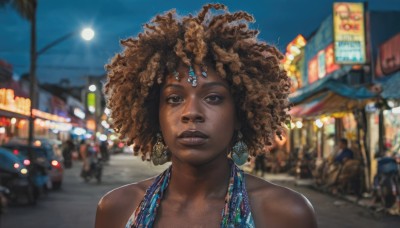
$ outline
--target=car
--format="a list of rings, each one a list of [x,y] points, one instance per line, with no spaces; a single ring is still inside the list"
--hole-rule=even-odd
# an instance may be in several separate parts
[[[5,148],[0,147],[0,185],[6,187],[9,191],[8,196],[12,199],[10,200],[14,202],[21,198],[21,196],[26,198],[29,204],[35,204],[38,195],[36,194],[35,189],[34,183],[29,179],[28,174],[29,173],[28,169],[20,159],[19,157],[15,155],[9,150]]]
[[[51,183],[53,189],[59,189],[62,185],[64,172],[64,168],[61,160],[55,154],[53,149],[51,145],[47,144],[42,144],[40,140],[35,140],[33,144],[33,154],[36,164],[40,167],[44,167],[48,169],[48,175],[50,179]],[[28,158],[28,148],[27,141],[19,140],[20,141],[11,140],[6,144],[2,146],[10,149],[17,155],[19,155],[21,160],[24,161]],[[29,159],[27,162],[30,163]]]

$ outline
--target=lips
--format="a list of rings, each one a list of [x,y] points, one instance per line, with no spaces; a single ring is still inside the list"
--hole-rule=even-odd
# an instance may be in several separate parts
[[[206,143],[208,139],[208,136],[205,134],[199,131],[195,130],[189,130],[181,133],[178,137],[178,142],[186,146],[196,146],[201,145]]]

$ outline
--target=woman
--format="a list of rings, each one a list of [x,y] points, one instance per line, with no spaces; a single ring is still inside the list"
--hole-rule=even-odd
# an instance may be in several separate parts
[[[173,11],[155,17],[151,23],[145,25],[145,32],[121,42],[126,47],[122,54],[117,54],[108,66],[108,79],[104,89],[107,97],[114,128],[128,144],[135,144],[144,159],[150,157],[155,165],[171,161],[172,166],[157,177],[121,187],[106,194],[99,202],[96,218],[96,228],[114,227],[215,227],[316,227],[313,209],[307,200],[298,193],[244,173],[234,164],[231,158],[240,166],[250,157],[261,153],[264,145],[271,145],[274,134],[281,135],[283,122],[291,118],[287,115],[290,80],[280,66],[281,55],[277,49],[257,40],[257,30],[249,30],[247,23],[253,21],[252,16],[244,12],[229,13],[222,4],[210,4],[204,6],[198,15],[178,19]],[[216,15],[209,13],[213,9],[226,11]]]

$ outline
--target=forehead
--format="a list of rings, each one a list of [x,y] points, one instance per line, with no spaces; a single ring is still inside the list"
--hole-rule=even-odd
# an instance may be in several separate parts
[[[178,84],[186,88],[202,88],[206,85],[219,85],[229,90],[229,86],[228,82],[219,75],[210,64],[205,65],[205,67],[203,68],[199,66],[193,66],[197,79],[197,86],[193,87],[191,83],[189,81],[188,83],[189,75],[189,67],[182,63],[181,63],[176,70],[179,74],[179,81],[176,79],[174,74],[169,75],[166,77],[164,86],[170,84]],[[202,72],[205,68],[206,69],[207,75],[207,77],[202,76]]]

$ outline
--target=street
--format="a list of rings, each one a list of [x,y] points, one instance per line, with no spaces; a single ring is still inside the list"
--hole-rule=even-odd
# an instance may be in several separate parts
[[[51,191],[48,195],[41,198],[36,206],[14,206],[10,207],[6,214],[2,216],[0,223],[0,228],[40,227],[41,228],[67,228],[93,227],[94,223],[96,208],[98,202],[102,195],[114,188],[131,182],[135,182],[155,175],[164,170],[166,166],[159,166],[155,167],[151,164],[146,162],[142,162],[140,158],[134,157],[130,154],[113,155],[109,163],[103,167],[104,174],[102,183],[98,184],[93,180],[88,183],[84,183],[79,176],[81,162],[75,162],[73,168],[66,170],[64,182],[61,191]],[[391,217],[383,215],[378,216],[366,209],[348,202],[320,193],[308,188],[295,186],[293,180],[289,178],[285,179],[280,179],[267,174],[267,178],[272,179],[277,183],[294,189],[302,193],[309,198],[316,211],[319,227],[326,228],[353,228],[357,227],[380,228],[390,228],[399,227],[400,223],[400,217]]]

